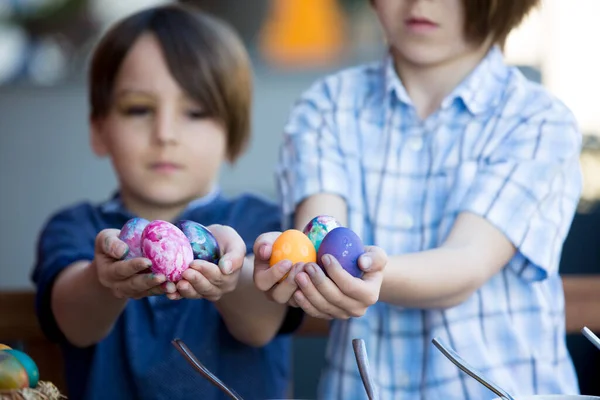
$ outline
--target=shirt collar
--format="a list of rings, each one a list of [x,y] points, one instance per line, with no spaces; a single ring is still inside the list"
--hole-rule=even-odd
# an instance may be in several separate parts
[[[127,209],[123,203],[119,192],[116,192],[110,199],[101,204],[101,210],[105,213],[121,213],[133,217],[133,214]],[[182,213],[184,214],[196,209],[210,204],[221,195],[221,190],[219,186],[215,186],[209,193],[201,197],[195,199],[190,202]]]
[[[500,99],[504,85],[508,76],[509,69],[504,61],[502,53],[498,46],[493,46],[489,51],[484,58],[462,83],[457,86],[454,91],[447,96],[442,102],[442,108],[448,108],[456,99],[460,99],[471,113],[475,114],[479,114],[496,105]],[[412,102],[405,88],[395,70],[393,58],[389,51],[385,61],[385,68],[386,92],[395,94],[398,99],[405,104],[412,105]]]

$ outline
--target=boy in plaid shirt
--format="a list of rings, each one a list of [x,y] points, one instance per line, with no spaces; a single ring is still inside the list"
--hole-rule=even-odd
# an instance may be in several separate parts
[[[331,214],[369,243],[381,247],[389,256],[380,288],[341,272],[335,259],[326,268],[331,278],[310,264],[290,279],[267,289],[275,300],[299,306],[312,316],[333,319],[319,397],[329,399],[364,398],[364,391],[352,352],[351,338],[365,338],[374,375],[382,399],[486,399],[496,397],[453,365],[430,342],[437,336],[512,394],[578,393],[576,376],[565,342],[564,297],[558,266],[563,242],[570,226],[582,188],[579,160],[581,133],[570,110],[538,84],[528,81],[517,69],[504,64],[501,47],[510,31],[536,6],[539,0],[372,0],[373,5],[389,44],[389,51],[381,61],[344,70],[316,82],[296,103],[285,129],[277,180],[288,227],[302,228],[314,215]],[[364,311],[365,299],[374,294],[380,300],[359,318],[348,318]]]

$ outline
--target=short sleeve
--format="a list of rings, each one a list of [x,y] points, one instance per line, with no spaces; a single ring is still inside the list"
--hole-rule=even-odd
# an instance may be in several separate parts
[[[484,217],[502,231],[517,249],[517,254],[510,263],[510,268],[523,279],[530,282],[543,280],[557,273],[563,244],[573,219],[582,189],[582,176],[579,161],[582,137],[574,118],[566,108],[553,106],[524,119],[501,136],[494,148],[479,165],[477,174],[459,211],[466,211]]]
[[[32,279],[36,287],[36,311],[43,331],[49,339],[57,341],[64,338],[57,325],[52,312],[51,303],[51,295],[54,282],[59,273],[74,262],[85,260],[93,260],[95,233],[90,223],[87,208],[83,206],[56,214],[47,221],[38,238],[36,259]]]
[[[334,124],[334,107],[330,96],[331,92],[328,81],[324,80],[318,82],[306,92],[300,98],[294,106],[284,128],[283,137],[276,174],[278,192],[283,214],[283,229],[291,228],[292,218],[297,204],[309,196],[320,193],[328,193],[335,194],[347,199],[348,195],[348,187],[344,156]]]

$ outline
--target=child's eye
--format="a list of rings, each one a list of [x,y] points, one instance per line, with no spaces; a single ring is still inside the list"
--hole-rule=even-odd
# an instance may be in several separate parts
[[[129,106],[131,107],[126,107],[123,111],[124,114],[130,116],[143,116],[148,114],[151,112],[151,108],[146,106]]]
[[[195,109],[193,110],[188,110],[186,113],[189,118],[194,119],[203,119],[208,117],[208,113],[200,109]]]

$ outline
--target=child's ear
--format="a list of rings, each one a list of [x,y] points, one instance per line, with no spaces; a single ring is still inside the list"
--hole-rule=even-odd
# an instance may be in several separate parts
[[[90,141],[91,147],[94,153],[99,157],[105,157],[108,153],[108,149],[105,143],[105,139],[103,133],[103,120],[98,118],[94,119],[91,117],[89,127],[90,125]]]

